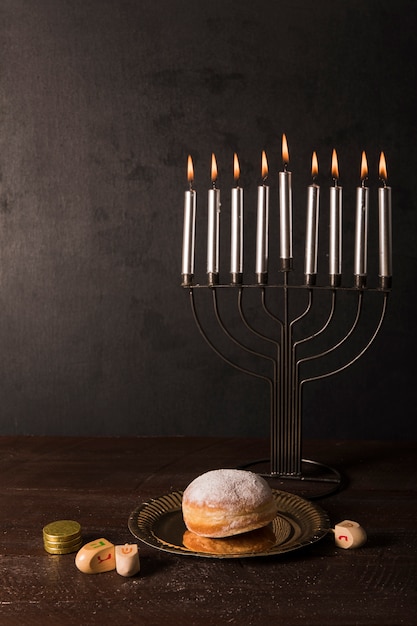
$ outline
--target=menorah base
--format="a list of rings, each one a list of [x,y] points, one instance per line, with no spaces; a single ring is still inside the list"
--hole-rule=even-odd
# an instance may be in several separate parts
[[[271,465],[269,459],[262,459],[243,464],[239,468],[253,471],[265,478],[272,488],[280,490],[288,491],[309,499],[321,498],[329,495],[341,489],[343,482],[342,476],[336,469],[312,460],[302,459],[301,466],[301,471],[300,475],[271,473]]]

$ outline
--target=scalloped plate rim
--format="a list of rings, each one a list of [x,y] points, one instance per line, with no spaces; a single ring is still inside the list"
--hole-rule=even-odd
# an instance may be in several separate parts
[[[172,544],[153,533],[156,522],[160,521],[163,517],[175,513],[182,516],[181,511],[182,490],[175,490],[155,498],[151,498],[141,504],[131,512],[128,521],[128,528],[135,537],[147,545],[161,551],[184,556],[195,556],[209,558],[242,558],[279,555],[305,547],[318,541],[324,537],[330,529],[330,522],[327,514],[320,506],[297,495],[288,492],[272,489],[273,494],[278,506],[278,517],[287,519],[285,513],[303,524],[307,522],[312,522],[313,517],[317,517],[318,523],[308,532],[304,532],[299,540],[282,544],[277,544],[265,551],[259,552],[247,552],[240,554],[219,554],[200,552],[195,552],[182,545]],[[300,517],[296,505],[304,507],[308,514]],[[285,500],[294,506],[280,511],[280,506]],[[149,514],[151,507],[154,520],[145,519],[139,526],[142,517]],[[178,500],[175,506],[167,506],[166,501],[170,499]],[[153,510],[161,505],[161,510]]]

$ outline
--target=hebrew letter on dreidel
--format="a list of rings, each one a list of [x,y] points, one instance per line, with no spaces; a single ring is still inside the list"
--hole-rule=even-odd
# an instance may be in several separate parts
[[[127,577],[133,576],[140,571],[140,562],[137,544],[127,544],[123,545],[115,545],[115,552],[116,570],[118,574]]]
[[[76,556],[75,563],[78,569],[84,573],[91,574],[104,572],[114,570],[116,566],[115,563],[115,550],[114,545],[105,539],[101,538],[91,542],[82,547],[78,552]]]
[[[367,535],[365,530],[357,522],[350,520],[346,520],[336,525],[334,529],[335,539],[336,545],[344,549],[356,548],[361,546],[367,541]]]

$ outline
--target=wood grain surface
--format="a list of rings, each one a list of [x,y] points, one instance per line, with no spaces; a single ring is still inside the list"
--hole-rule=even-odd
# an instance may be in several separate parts
[[[75,555],[50,555],[43,549],[42,528],[53,520],[74,519],[81,523],[84,543],[103,537],[115,544],[136,541],[127,528],[128,515],[143,501],[184,487],[199,474],[213,468],[232,467],[269,453],[267,442],[259,439],[195,438],[95,438],[1,437],[0,444],[1,541],[0,625],[5,626],[48,625],[133,624],[159,625],[173,620],[177,624],[251,624],[280,623],[287,625],[336,626],[367,625],[390,626],[415,624],[417,605],[416,512],[416,444],[380,442],[305,442],[305,452],[308,457],[337,467],[348,480],[343,490],[317,502],[328,514],[333,525],[345,519],[357,520],[366,528],[369,539],[364,547],[348,551],[336,547],[331,533],[315,544],[284,555],[224,560],[172,555],[139,543],[141,570],[137,576],[127,579],[113,572],[85,576],[74,566]]]

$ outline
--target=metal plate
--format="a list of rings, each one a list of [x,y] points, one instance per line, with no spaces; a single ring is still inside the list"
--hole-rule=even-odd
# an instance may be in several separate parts
[[[265,548],[265,541],[260,548],[259,536],[256,536],[251,547],[250,541],[246,542],[246,548],[242,549],[242,535],[232,539],[232,543],[224,539],[210,540],[215,549],[194,550],[186,547],[182,541],[186,530],[182,515],[182,491],[176,491],[144,503],[132,512],[128,521],[128,528],[135,537],[150,546],[166,552],[182,555],[215,558],[239,558],[275,555],[302,548],[319,540],[327,534],[330,526],[327,514],[315,504],[293,494],[272,489],[279,513],[267,528],[270,536]],[[232,546],[236,540],[236,551]],[[251,533],[246,533],[248,539]]]

